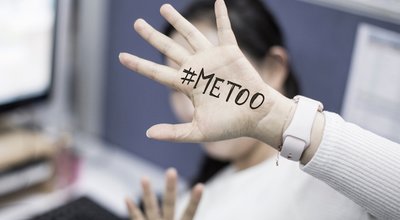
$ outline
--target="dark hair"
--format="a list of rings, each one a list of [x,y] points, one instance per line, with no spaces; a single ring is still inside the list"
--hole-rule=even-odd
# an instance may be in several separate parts
[[[259,61],[267,57],[272,46],[280,46],[285,47],[284,37],[273,15],[267,7],[259,0],[225,0],[227,6],[232,27],[236,37],[239,47],[255,60]],[[209,19],[212,24],[215,24],[214,4],[216,0],[196,0],[181,14],[190,21]],[[198,182],[206,182],[220,170],[229,164],[229,162],[220,161],[207,156],[205,156],[197,176],[192,180],[192,185]],[[299,93],[299,85],[290,65],[288,65],[288,74],[284,84],[284,95],[291,98]],[[170,35],[174,32],[174,28],[170,24],[164,31],[165,35]]]

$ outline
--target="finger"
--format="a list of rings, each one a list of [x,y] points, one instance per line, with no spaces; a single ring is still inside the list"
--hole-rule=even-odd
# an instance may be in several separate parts
[[[180,78],[176,75],[178,74],[176,70],[172,68],[152,62],[138,57],[127,53],[120,53],[119,58],[121,63],[128,68],[145,76],[160,83],[169,87],[180,91],[178,81],[175,79]]]
[[[194,50],[195,51],[199,51],[212,47],[212,45],[204,35],[195,27],[188,21],[177,11],[170,5],[168,4],[164,4],[160,9],[160,13],[189,43]]]
[[[173,168],[169,168],[166,173],[166,185],[164,197],[163,202],[163,214],[164,220],[173,220],[174,218],[175,207],[176,195],[177,175],[177,171]]]
[[[147,177],[144,177],[142,180],[143,195],[143,199],[145,208],[145,212],[148,220],[156,220],[161,219],[160,215],[159,214],[159,209],[157,201],[157,199],[151,188],[151,186],[150,182]]]
[[[182,124],[161,124],[155,125],[148,129],[146,133],[146,136],[153,139],[166,141],[183,142],[189,142],[196,143],[204,141],[202,136],[198,129],[193,126],[192,123],[186,123]]]
[[[182,220],[192,220],[194,217],[197,209],[200,202],[203,191],[204,186],[201,184],[197,184],[193,189],[191,195],[190,201],[182,217]]]
[[[215,12],[217,25],[219,40],[221,45],[237,45],[236,37],[235,36],[233,30],[232,30],[227,8],[225,3],[224,0],[217,0],[215,4]]]
[[[128,210],[130,217],[131,220],[145,220],[145,219],[142,213],[138,207],[130,200],[132,199],[126,198],[125,200]]]
[[[142,19],[138,19],[134,24],[134,28],[140,35],[142,37],[148,42],[156,48],[162,53],[175,62],[180,65],[191,55],[187,50],[177,43],[170,38],[161,33],[155,29],[145,21]]]

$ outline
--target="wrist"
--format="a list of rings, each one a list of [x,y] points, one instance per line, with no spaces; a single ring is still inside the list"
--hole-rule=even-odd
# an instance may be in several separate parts
[[[280,151],[283,143],[283,134],[287,129],[291,123],[294,115],[296,111],[297,104],[291,99],[285,97],[279,93],[273,90],[273,94],[270,95],[272,104],[268,111],[263,118],[259,121],[256,129],[255,130],[255,135],[254,137],[260,140],[274,148]],[[322,139],[325,121],[324,113],[318,111],[313,122],[310,135],[310,141],[308,146],[303,152],[300,161],[303,165],[307,164],[311,159],[317,150],[320,144]]]
[[[273,90],[271,96],[271,106],[268,111],[263,118],[259,121],[255,130],[255,135],[254,137],[258,139],[276,149],[279,150],[279,148],[282,144],[282,136],[284,131],[288,127],[293,116],[296,108],[296,103],[274,90]]]

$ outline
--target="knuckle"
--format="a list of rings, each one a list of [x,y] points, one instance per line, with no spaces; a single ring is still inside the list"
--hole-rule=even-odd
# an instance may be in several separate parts
[[[196,31],[192,29],[188,31],[184,34],[184,36],[187,40],[188,39],[194,38],[196,35]]]
[[[160,52],[167,55],[169,58],[172,54],[172,49],[171,51],[172,45],[173,44],[165,42],[161,44],[160,48]]]

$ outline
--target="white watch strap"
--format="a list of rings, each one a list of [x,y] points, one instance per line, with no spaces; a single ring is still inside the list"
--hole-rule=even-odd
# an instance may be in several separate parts
[[[311,133],[312,128],[315,117],[318,111],[322,111],[323,107],[321,103],[312,99],[305,97],[301,96],[297,96],[293,99],[298,102],[293,118],[290,124],[286,130],[283,135],[283,143],[280,155],[291,160],[295,161],[299,161],[301,156],[306,148],[309,146]]]

